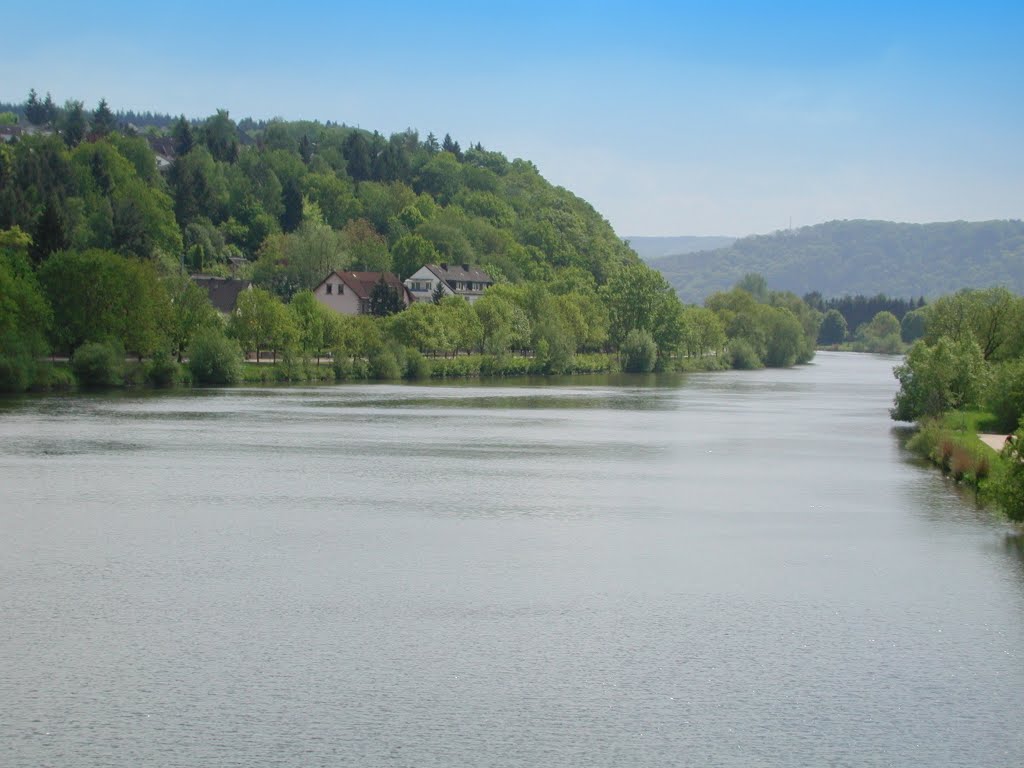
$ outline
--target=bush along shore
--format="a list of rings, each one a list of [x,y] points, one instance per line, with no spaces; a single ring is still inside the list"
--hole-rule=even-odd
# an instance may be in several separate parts
[[[1024,440],[1024,300],[998,288],[981,291],[965,291],[941,298],[926,308],[922,337],[911,346],[903,362],[893,370],[900,384],[891,414],[896,421],[916,422],[917,430],[907,446],[936,465],[953,480],[974,489],[980,501],[993,503],[1008,519],[1018,524],[1024,523],[1024,455],[1020,450]],[[993,438],[994,446],[984,443],[979,436],[986,433],[999,436]]]
[[[395,345],[382,349],[369,358],[327,357],[318,361],[297,359],[287,356],[265,361],[243,360],[236,346],[222,337],[212,336],[196,346],[191,357],[179,363],[170,356],[156,356],[148,361],[127,360],[102,344],[89,344],[69,361],[39,361],[34,369],[35,378],[25,390],[33,392],[60,392],[122,388],[166,389],[180,387],[232,386],[313,383],[420,381],[475,378],[619,373],[625,370],[623,359],[619,355],[607,353],[576,354],[565,364],[553,367],[548,359],[515,354],[495,355],[477,353],[446,357],[425,355],[416,350]],[[698,359],[683,358],[661,362],[657,372],[692,372],[728,369],[728,358],[710,356]]]

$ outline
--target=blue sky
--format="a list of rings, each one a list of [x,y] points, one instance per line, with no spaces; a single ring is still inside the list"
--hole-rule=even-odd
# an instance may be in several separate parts
[[[411,127],[533,160],[545,177],[589,200],[622,235],[742,235],[842,218],[881,218],[908,222],[1024,217],[1024,4],[1003,2],[947,3],[622,2],[414,3],[396,0],[386,4],[300,1],[277,4],[180,0],[150,8],[137,2],[19,4],[5,10],[5,66],[0,81],[0,100],[23,101],[30,87],[94,105],[103,96],[114,107],[204,116],[226,107],[233,116],[331,119],[388,133]]]

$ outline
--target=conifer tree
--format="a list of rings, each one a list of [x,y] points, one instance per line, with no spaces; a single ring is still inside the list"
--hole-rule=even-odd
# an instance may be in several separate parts
[[[174,147],[175,157],[180,157],[188,153],[194,145],[195,141],[191,126],[183,113],[175,123],[172,130],[172,136],[174,143]]]
[[[105,136],[112,132],[116,127],[116,120],[105,99],[101,98],[96,110],[92,113],[91,128],[92,132],[101,136]]]
[[[46,119],[46,110],[43,104],[39,100],[34,87],[29,93],[25,108],[25,115],[30,124],[37,126],[42,125]]]

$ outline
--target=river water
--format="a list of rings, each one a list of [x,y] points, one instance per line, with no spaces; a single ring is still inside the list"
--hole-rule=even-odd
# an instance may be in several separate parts
[[[1013,532],[908,454],[887,412],[895,387],[891,358],[825,353],[811,365],[783,371],[410,386],[366,385],[29,398],[0,401],[0,763],[7,767],[72,766],[1014,766],[1024,765],[1024,664],[1024,555]]]

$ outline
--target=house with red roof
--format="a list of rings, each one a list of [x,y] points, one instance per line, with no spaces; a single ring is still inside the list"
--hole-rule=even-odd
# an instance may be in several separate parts
[[[321,303],[338,313],[351,315],[370,314],[370,297],[376,285],[381,282],[396,292],[403,307],[407,307],[414,299],[411,293],[395,274],[387,272],[366,272],[337,270],[332,272],[318,285],[313,289],[314,297]]]

